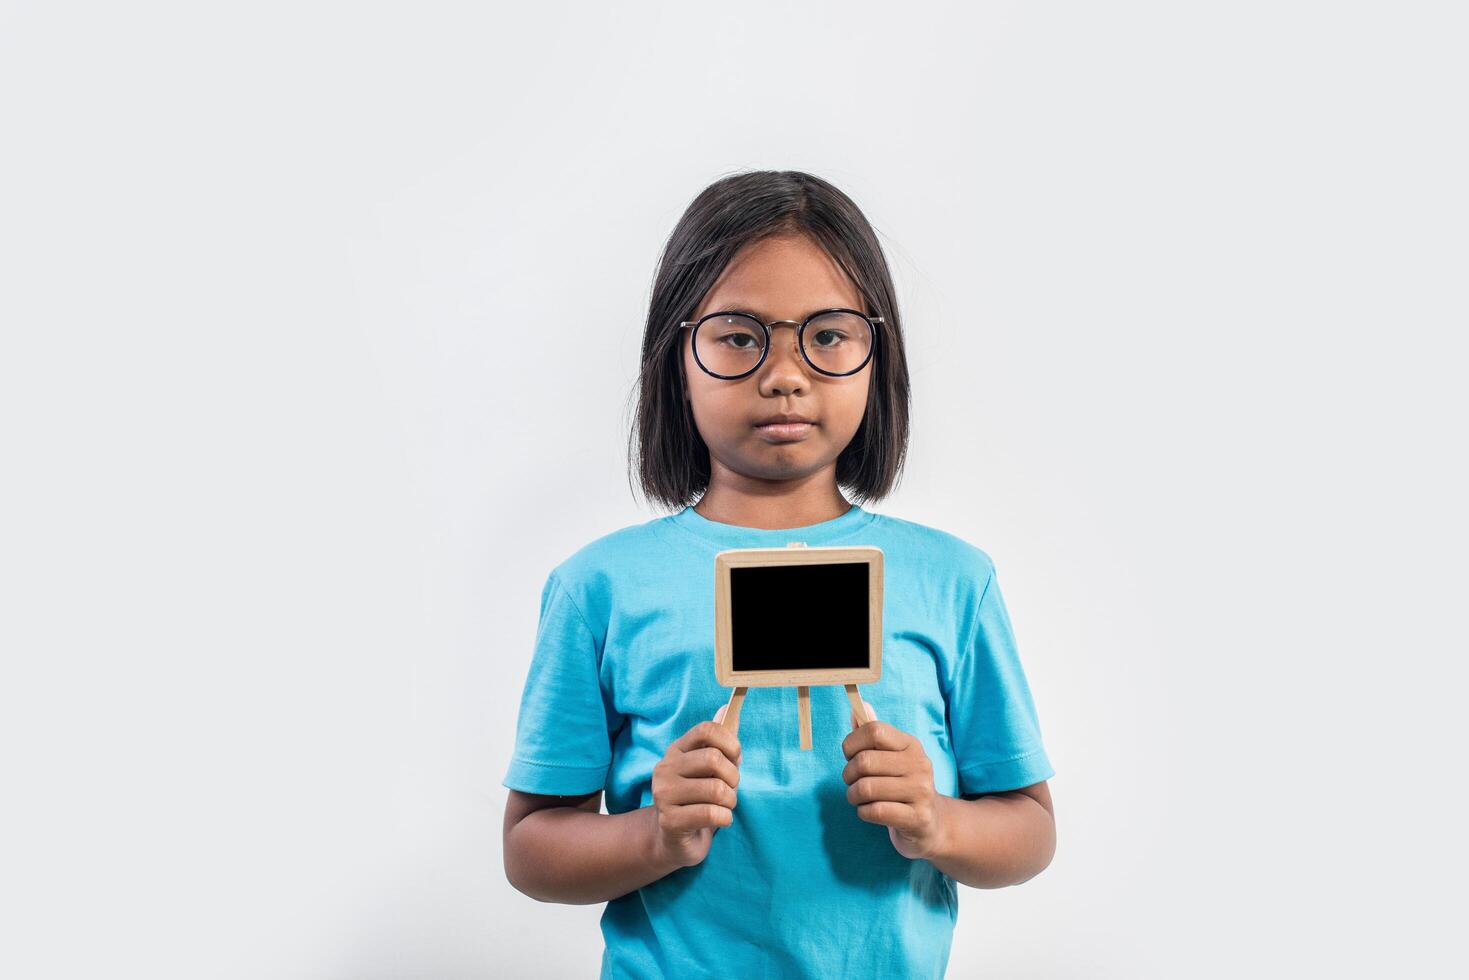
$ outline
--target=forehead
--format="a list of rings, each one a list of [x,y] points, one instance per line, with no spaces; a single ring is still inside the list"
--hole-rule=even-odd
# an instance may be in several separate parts
[[[818,309],[840,307],[864,310],[861,292],[835,261],[815,242],[805,235],[770,238],[750,244],[735,254],[696,312],[699,316],[721,309],[737,309],[751,312],[765,319],[799,319]]]

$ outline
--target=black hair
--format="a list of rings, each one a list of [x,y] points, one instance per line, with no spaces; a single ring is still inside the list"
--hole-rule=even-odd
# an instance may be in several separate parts
[[[707,488],[711,472],[709,449],[695,427],[691,408],[683,396],[681,322],[690,319],[735,254],[746,245],[774,236],[805,233],[826,251],[860,290],[869,315],[883,317],[871,363],[868,401],[861,424],[836,461],[836,480],[859,504],[887,496],[896,485],[906,455],[909,424],[909,382],[900,317],[888,265],[871,225],[853,201],[831,183],[805,172],[762,170],[730,174],[709,185],[692,200],[665,243],[655,276],[642,345],[636,414],[630,437],[629,463],[645,496],[674,509],[693,504]]]

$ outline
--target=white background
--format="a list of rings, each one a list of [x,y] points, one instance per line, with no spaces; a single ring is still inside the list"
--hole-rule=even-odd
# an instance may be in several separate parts
[[[601,908],[538,904],[507,885],[500,858],[505,773],[546,570],[595,536],[656,516],[628,491],[626,443],[643,321],[658,249],[697,190],[739,168],[808,169],[847,190],[877,227],[897,280],[914,385],[912,459],[898,493],[870,509],[956,532],[995,558],[1054,764],[1059,851],[1047,872],[1016,889],[962,890],[951,977],[1463,976],[1464,773],[1466,298],[1466,16],[1456,3],[1235,3],[785,4],[14,4],[0,6],[0,456],[2,942],[0,972],[15,977],[461,978],[595,976]]]

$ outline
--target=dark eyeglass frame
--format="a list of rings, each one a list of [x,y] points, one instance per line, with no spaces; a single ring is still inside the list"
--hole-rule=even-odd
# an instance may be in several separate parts
[[[758,370],[766,359],[772,346],[773,338],[771,327],[783,323],[796,325],[797,345],[803,359],[813,370],[830,377],[849,377],[861,371],[871,360],[877,349],[882,334],[876,326],[884,321],[883,316],[873,316],[848,308],[829,308],[813,312],[803,321],[787,320],[777,320],[766,322],[748,312],[736,310],[722,310],[709,313],[695,321],[684,321],[679,324],[680,331],[691,327],[694,331],[691,343],[695,361],[706,374],[721,380],[734,380],[746,377]],[[742,316],[760,324],[765,334],[765,341],[759,360],[749,370],[736,375],[722,375],[709,370],[698,356],[697,330],[703,322],[717,316]],[[837,312],[853,314],[867,321],[873,342],[864,361],[851,371],[838,373],[827,371],[816,365],[808,355],[804,343],[804,332],[811,321],[823,315]]]

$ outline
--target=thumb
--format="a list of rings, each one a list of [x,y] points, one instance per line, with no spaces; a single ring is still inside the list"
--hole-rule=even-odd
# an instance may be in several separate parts
[[[727,704],[719,708],[716,713],[713,720],[718,723],[721,723],[727,710],[728,706]]]
[[[871,704],[863,698],[862,703],[867,714],[869,721],[876,720],[876,714]],[[857,727],[857,720],[854,712],[851,718],[854,728]]]

